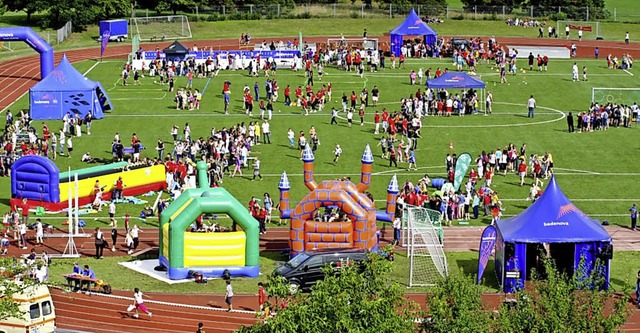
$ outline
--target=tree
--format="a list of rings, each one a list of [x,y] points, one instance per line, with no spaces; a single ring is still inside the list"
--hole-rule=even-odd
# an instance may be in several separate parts
[[[287,307],[279,310],[276,316],[263,323],[258,323],[250,327],[244,327],[238,332],[247,333],[297,333],[301,332],[310,333],[342,332],[346,333],[385,332],[408,332],[415,331],[414,318],[419,318],[418,306],[404,297],[405,288],[387,278],[393,264],[377,254],[370,254],[370,260],[361,266],[357,265],[348,266],[339,270],[339,274],[335,274],[337,268],[325,267],[326,278],[315,285],[309,294],[297,293],[288,296],[288,287],[283,279],[278,277],[270,277],[265,287],[271,297],[289,298]]]
[[[426,302],[427,306],[428,317],[424,320],[422,325],[425,330],[432,333],[449,332],[454,332],[463,327],[469,332],[489,332],[489,318],[482,306],[482,288],[474,283],[471,278],[460,274],[451,274],[437,284],[427,298]]]
[[[24,314],[19,308],[19,304],[13,300],[13,296],[22,292],[29,287],[34,285],[38,282],[30,278],[25,276],[27,268],[20,264],[13,258],[8,258],[4,257],[0,259],[0,322],[10,318],[15,318],[23,316]],[[18,281],[17,277],[24,277],[21,281]]]
[[[423,328],[430,333],[460,331],[455,328],[465,327],[470,332],[492,332],[499,333],[522,332],[614,332],[625,322],[630,312],[625,295],[615,295],[604,288],[603,267],[598,261],[592,266],[585,265],[583,261],[572,278],[558,271],[551,259],[544,258],[544,274],[534,274],[533,280],[527,283],[527,290],[520,290],[513,295],[515,302],[504,303],[491,316],[482,306],[480,287],[475,285],[471,279],[460,274],[453,274],[439,283],[427,299],[428,316],[423,322]]]
[[[623,296],[617,296],[604,288],[606,283],[603,279],[603,267],[598,261],[594,264],[592,269],[582,260],[576,273],[571,277],[557,270],[552,259],[544,258],[544,276],[537,275],[526,290],[518,291],[515,295],[516,302],[508,306],[503,305],[500,309],[496,324],[496,332],[511,332],[515,329],[524,332],[613,332],[623,324],[630,313],[627,304],[627,298]]]
[[[44,0],[4,0],[4,6],[6,10],[13,11],[24,11],[27,15],[27,23],[30,23],[31,21],[32,14],[36,13],[36,12],[44,10],[47,6],[47,2]],[[4,12],[1,13],[4,14]]]

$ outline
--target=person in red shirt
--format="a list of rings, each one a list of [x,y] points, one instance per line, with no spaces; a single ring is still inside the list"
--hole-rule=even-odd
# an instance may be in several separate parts
[[[29,205],[27,201],[27,198],[24,198],[20,207],[22,212],[21,213],[22,218],[22,222],[27,225],[29,224]]]
[[[400,54],[399,59],[399,68],[405,68],[405,56],[402,54]]]
[[[442,74],[442,72],[440,68],[438,67],[435,74],[435,78],[437,78],[441,76]]]
[[[354,109],[356,108],[357,96],[355,93],[355,91],[352,91],[350,98],[351,104],[351,108]]]
[[[301,86],[298,86],[295,91],[296,101],[296,105],[300,105],[301,104],[301,100],[302,90]]]
[[[520,186],[523,186],[524,184],[527,168],[527,166],[524,160],[522,159],[518,167],[518,170],[520,178]]]
[[[360,125],[363,126],[364,126],[364,119],[365,113],[364,108],[360,108],[359,113],[360,121]]]
[[[469,178],[473,187],[475,187],[476,183],[477,183],[477,179],[478,175],[475,169],[472,169],[470,173]]]
[[[291,91],[290,85],[288,85],[285,87],[284,94],[284,105],[289,106],[291,105],[290,92],[291,94],[290,89]]]
[[[253,98],[250,92],[246,92],[245,95],[245,111],[250,117],[252,116],[253,104]]]
[[[488,168],[486,172],[485,173],[486,186],[489,187],[491,186],[491,184],[493,173],[491,168]]]
[[[379,130],[381,119],[381,115],[380,117],[379,111],[376,110],[374,116],[375,130],[374,134],[379,134]]]
[[[123,198],[122,197],[123,190],[125,186],[123,182],[122,177],[119,177],[114,184],[113,198],[111,199],[115,200],[119,200]]]

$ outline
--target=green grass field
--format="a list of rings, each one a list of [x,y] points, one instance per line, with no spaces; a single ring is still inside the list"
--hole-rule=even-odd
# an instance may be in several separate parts
[[[529,153],[543,153],[548,150],[553,153],[558,183],[570,199],[590,217],[621,225],[628,224],[627,210],[631,203],[640,201],[634,180],[639,174],[636,166],[640,128],[612,128],[607,131],[567,134],[565,115],[569,112],[577,113],[588,107],[592,87],[634,87],[637,72],[612,71],[605,68],[604,60],[580,60],[579,65],[589,67],[589,81],[576,83],[570,81],[571,60],[551,60],[550,71],[545,73],[528,72],[510,76],[508,84],[499,84],[496,72],[488,65],[480,65],[479,74],[496,98],[492,116],[426,117],[417,155],[419,171],[406,171],[406,163],[398,168],[390,168],[387,161],[380,158],[380,150],[376,146],[380,137],[373,134],[373,108],[367,109],[367,125],[348,128],[344,120],[337,126],[329,126],[329,111],[305,116],[298,109],[277,104],[272,126],[272,144],[255,146],[251,154],[261,157],[264,182],[251,182],[248,176],[224,179],[224,186],[242,202],[266,192],[277,198],[277,184],[282,171],[286,171],[292,184],[291,199],[292,206],[308,192],[302,182],[302,164],[299,159],[299,151],[288,148],[286,132],[289,127],[306,132],[312,125],[317,129],[321,144],[316,154],[315,171],[318,180],[349,176],[357,180],[359,174],[360,158],[365,145],[370,143],[376,156],[371,192],[376,199],[383,199],[391,175],[398,174],[399,181],[410,180],[414,182],[427,172],[432,178],[444,176],[444,156],[450,152],[449,143],[453,140],[456,153],[469,152],[474,157],[482,151],[504,146],[512,142],[519,146],[526,142]],[[193,137],[207,136],[213,126],[218,129],[239,123],[259,120],[243,114],[239,91],[257,80],[262,89],[266,78],[248,78],[245,72],[225,71],[212,80],[198,78],[193,85],[204,93],[201,111],[176,111],[172,93],[166,93],[167,87],[154,83],[154,78],[144,78],[139,86],[122,86],[118,76],[122,61],[91,62],[74,64],[82,73],[89,70],[88,77],[102,82],[115,106],[115,110],[93,125],[91,137],[85,135],[74,140],[76,153],[72,158],[60,157],[56,162],[61,170],[81,168],[87,166],[79,160],[82,153],[88,151],[95,157],[110,158],[110,142],[117,131],[125,141],[134,132],[150,147],[159,137],[169,143],[171,125],[176,124],[181,128],[186,122],[190,123]],[[416,91],[420,87],[408,84],[409,69],[452,66],[447,60],[420,59],[408,61],[408,68],[367,73],[364,78],[332,69],[327,70],[322,83],[332,82],[335,101],[342,93],[378,85],[381,92],[381,106],[395,111],[399,99]],[[204,290],[189,285],[169,286],[132,272],[116,268],[118,259],[108,259],[98,263],[97,273],[119,290],[131,288],[128,281],[134,277],[145,290],[193,292],[222,290],[222,284],[215,282]],[[508,216],[516,215],[527,207],[528,187],[520,187],[516,175],[495,176],[493,188],[499,192]],[[637,261],[631,254],[617,253],[612,273],[614,288],[622,288],[632,275],[627,265],[615,265],[626,260]],[[469,274],[475,272],[476,253],[447,253],[451,267],[459,267]],[[221,85],[224,80],[232,81],[232,114],[227,116],[222,113]],[[287,83],[293,86],[304,83],[303,74],[282,70],[276,76],[282,90]],[[394,279],[404,283],[408,281],[406,258],[399,254]],[[539,104],[535,120],[526,118],[525,102],[532,93]],[[262,260],[262,273],[267,274],[274,268],[274,261],[284,259],[267,253]],[[62,261],[52,268],[53,282],[61,282],[57,276],[69,269],[69,263]],[[334,144],[341,144],[345,152],[337,166],[331,163]],[[118,216],[128,212],[135,216],[143,207],[134,205],[118,205]],[[255,280],[238,281],[239,292],[254,292]],[[87,217],[88,229],[108,224],[105,211],[97,222]],[[8,198],[9,178],[1,178],[1,198]],[[496,290],[495,278],[488,272],[485,284],[488,290]],[[59,226],[65,216],[47,216],[47,222]],[[27,107],[28,100],[26,96],[13,105],[12,110]],[[137,222],[144,227],[157,227],[157,219]],[[471,225],[487,225],[489,220],[471,221]],[[60,122],[48,122],[53,131],[59,128]],[[179,78],[175,86],[185,85],[185,79]],[[148,150],[144,153],[152,157],[155,151]],[[329,106],[340,106],[332,101]],[[82,261],[93,263],[91,258]]]

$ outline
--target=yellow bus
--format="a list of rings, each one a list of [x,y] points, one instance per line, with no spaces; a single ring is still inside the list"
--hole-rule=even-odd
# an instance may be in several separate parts
[[[52,333],[56,331],[55,318],[56,318],[54,305],[48,287],[42,283],[25,289],[22,293],[13,295],[13,300],[19,303],[19,308],[23,315],[21,318],[9,318],[0,322],[0,333]]]

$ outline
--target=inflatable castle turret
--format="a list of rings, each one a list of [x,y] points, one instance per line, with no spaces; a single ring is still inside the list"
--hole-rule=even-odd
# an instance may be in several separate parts
[[[367,144],[362,156],[361,174],[360,181],[357,185],[348,180],[327,180],[317,183],[314,178],[314,163],[315,158],[309,146],[305,147],[303,154],[304,184],[310,191],[293,209],[289,209],[289,194],[290,186],[286,173],[283,173],[278,187],[280,191],[280,217],[284,219],[290,218],[290,253],[293,258],[302,251],[310,251],[325,248],[363,248],[369,250],[376,251],[379,243],[379,236],[376,225],[377,220],[391,222],[395,213],[395,203],[398,193],[397,177],[394,175],[388,188],[387,205],[385,212],[377,212],[374,203],[365,192],[369,187],[371,182],[372,168],[374,159],[369,146]],[[344,220],[331,222],[314,219],[315,211],[321,208],[340,211],[348,218]]]
[[[290,206],[289,198],[290,184],[286,173],[284,171],[278,184],[278,188],[280,192],[279,206],[281,214],[280,215],[281,219],[290,219],[290,211],[289,204]]]

